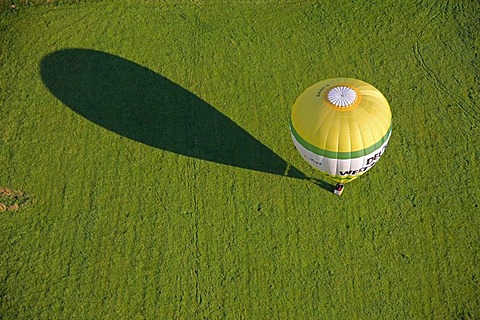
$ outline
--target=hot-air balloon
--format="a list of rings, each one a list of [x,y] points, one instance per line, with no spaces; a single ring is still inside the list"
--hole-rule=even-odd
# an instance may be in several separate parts
[[[362,175],[374,166],[385,152],[391,133],[391,112],[388,102],[381,92],[371,85],[363,81],[350,78],[336,78],[321,81],[309,87],[298,96],[292,108],[290,123],[290,130],[295,147],[306,161],[315,168],[319,170],[325,179],[336,183],[334,193],[338,195],[342,194],[345,183],[352,181]]]

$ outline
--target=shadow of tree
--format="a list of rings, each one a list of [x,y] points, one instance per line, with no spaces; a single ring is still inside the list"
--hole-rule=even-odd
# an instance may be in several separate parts
[[[247,169],[300,179],[307,179],[303,173],[288,163],[223,114],[197,96],[166,78],[136,63],[108,53],[86,49],[67,49],[48,54],[41,62],[41,76],[48,89],[61,101],[83,117],[107,129],[144,144],[186,156]],[[331,185],[320,185],[325,188]]]

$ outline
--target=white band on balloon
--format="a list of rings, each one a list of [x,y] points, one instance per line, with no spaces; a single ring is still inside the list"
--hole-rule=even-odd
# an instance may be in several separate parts
[[[345,86],[339,86],[332,88],[328,93],[328,101],[334,105],[341,108],[350,106],[351,105],[355,102],[357,98],[357,94],[356,93],[352,88]]]
[[[319,155],[305,148],[296,138],[294,134],[291,134],[294,144],[298,151],[309,164],[324,173],[330,176],[335,182],[342,183],[347,182],[361,175],[373,167],[384,153],[389,141],[391,135],[391,131],[389,135],[382,145],[369,153],[356,158],[346,159],[337,159]]]

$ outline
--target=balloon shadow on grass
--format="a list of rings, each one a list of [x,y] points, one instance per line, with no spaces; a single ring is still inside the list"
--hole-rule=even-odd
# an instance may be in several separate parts
[[[48,89],[61,101],[73,110],[87,119],[118,134],[147,145],[186,156],[231,166],[300,179],[312,180],[280,157],[227,117],[197,96],[168,79],[136,63],[108,53],[86,49],[67,49],[48,54],[41,62],[41,76]],[[315,180],[319,186],[330,191],[334,189],[331,185]]]

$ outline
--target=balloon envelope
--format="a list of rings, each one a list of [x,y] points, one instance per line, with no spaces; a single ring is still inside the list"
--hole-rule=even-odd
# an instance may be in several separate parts
[[[378,160],[384,152],[388,143],[391,133],[391,113],[389,105],[382,93],[371,85],[360,80],[348,78],[336,78],[318,82],[305,90],[297,99],[293,106],[290,124],[290,128],[293,141],[297,149],[306,161],[336,183],[345,183],[351,181],[369,170]]]

